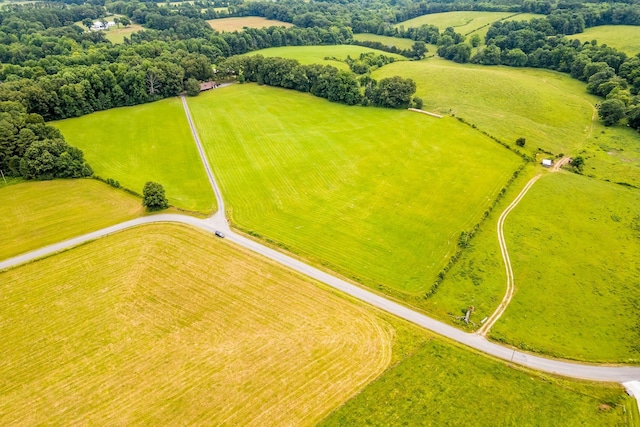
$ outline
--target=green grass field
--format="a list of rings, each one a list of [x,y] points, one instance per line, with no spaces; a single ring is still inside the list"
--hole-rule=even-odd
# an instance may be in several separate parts
[[[361,41],[369,41],[378,42],[382,43],[387,46],[394,46],[400,49],[411,49],[415,41],[406,38],[383,36],[374,34],[364,33],[359,34],[354,34],[353,36],[354,40]],[[433,52],[430,45],[429,51]]]
[[[140,199],[95,180],[87,179],[32,182],[31,181],[0,188],[0,229],[0,259],[4,259],[76,236],[103,228],[145,214]]]
[[[207,23],[214,29],[221,32],[225,32],[242,31],[245,27],[252,28],[259,28],[275,26],[292,27],[293,24],[276,20],[270,20],[262,17],[252,16],[247,16],[245,17],[238,17],[224,18],[208,20]]]
[[[636,402],[624,393],[619,385],[609,385],[565,380],[513,367],[435,339],[426,343],[421,349],[392,368],[320,423],[322,427],[363,425],[386,426],[415,426],[419,425],[440,426],[450,425],[464,426],[604,426],[637,425],[638,419]]]
[[[479,66],[468,64],[462,65],[439,59],[432,59],[387,65],[371,74],[376,79],[398,75],[414,79],[417,84],[417,93],[424,101],[424,109],[445,114],[455,114],[505,142],[513,145],[517,137],[525,137],[527,141],[526,149],[533,154],[539,147],[555,154],[580,155],[588,158],[585,173],[615,182],[626,182],[640,187],[640,146],[637,133],[622,126],[606,128],[599,122],[594,105],[601,100],[587,93],[585,84],[571,78],[567,75],[546,70]]]
[[[430,14],[424,15],[396,24],[396,28],[402,26],[405,28],[418,27],[422,25],[435,25],[442,31],[448,27],[453,27],[457,33],[465,35],[475,31],[482,27],[487,26],[492,23],[514,15],[514,13],[508,12],[487,12],[465,11],[459,11],[457,12],[450,12]]]
[[[265,57],[279,57],[298,60],[302,64],[306,65],[311,64],[331,65],[339,69],[348,70],[349,68],[347,64],[339,60],[343,60],[350,56],[353,58],[357,58],[363,53],[373,52],[395,58],[396,61],[403,61],[407,59],[399,55],[355,45],[336,45],[334,46],[293,46],[269,48],[255,51],[245,54],[248,55],[261,55]],[[325,60],[326,57],[333,58],[337,58],[338,60]]]
[[[307,94],[256,85],[237,85],[189,99],[190,108],[229,207],[227,212],[235,226],[276,242],[295,253],[375,288],[405,298],[430,288],[435,276],[455,250],[459,233],[473,226],[520,163],[517,156],[468,127],[450,118],[440,120],[412,112],[339,105]],[[416,303],[425,301],[419,296]]]
[[[508,246],[512,248],[511,257],[515,277],[516,293],[509,307],[492,331],[492,337],[529,349],[564,357],[593,361],[640,363],[640,319],[636,314],[640,301],[640,267],[637,262],[640,257],[640,191],[567,173],[557,173],[543,178],[534,186],[507,220],[505,230]]]
[[[23,267],[16,268],[0,274],[2,352],[0,358],[0,423],[7,425],[66,424],[235,425],[312,425],[383,372],[391,360],[394,328],[360,305],[350,302],[283,268],[200,231],[176,225],[153,225],[122,232]]]
[[[207,180],[204,168],[197,152],[180,99],[171,98],[164,100],[133,107],[124,107],[51,123],[60,129],[69,143],[82,149],[87,160],[91,165],[97,175],[118,180],[123,186],[142,194],[143,185],[148,181],[156,181],[163,185],[170,203],[178,208],[205,213],[211,213],[215,206],[215,198]]]
[[[582,33],[570,37],[576,38],[584,42],[588,42],[592,40],[597,40],[599,45],[606,45],[617,49],[626,53],[631,56],[640,53],[640,27],[635,26],[613,25],[607,25],[588,28]]]
[[[105,31],[105,38],[113,43],[118,44],[123,43],[125,37],[129,37],[130,35],[143,29],[141,25],[133,23],[126,27],[122,26],[118,27],[113,27]]]

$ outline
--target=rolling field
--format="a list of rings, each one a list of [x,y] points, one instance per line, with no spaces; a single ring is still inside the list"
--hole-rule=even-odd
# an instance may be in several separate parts
[[[0,274],[2,352],[0,358],[0,422],[4,425],[68,424],[155,425],[312,425],[384,371],[391,359],[393,328],[364,307],[349,302],[282,268],[199,231],[178,225],[153,225],[122,232],[40,261]]]
[[[293,46],[269,48],[255,51],[245,54],[248,55],[261,55],[265,57],[279,57],[298,60],[302,64],[306,65],[311,64],[331,65],[339,69],[348,70],[349,68],[347,64],[343,62],[335,60],[326,60],[323,58],[334,57],[342,60],[350,56],[356,59],[360,54],[372,52],[395,58],[396,61],[404,61],[407,59],[399,55],[355,45],[336,45],[334,46]]]
[[[269,20],[263,17],[251,16],[247,16],[245,17],[234,17],[208,20],[207,23],[215,30],[222,32],[242,31],[245,27],[254,28],[259,28],[275,26],[292,27],[293,24],[276,20]]]
[[[399,363],[320,423],[321,427],[366,425],[383,426],[450,426],[606,426],[636,425],[639,419],[636,404],[617,384],[601,384],[566,380],[510,366],[435,339],[428,342],[414,354]]]
[[[0,189],[0,236],[0,259],[4,259],[76,236],[103,228],[145,214],[140,199],[95,180],[87,179],[76,179],[18,183]]]
[[[635,26],[613,25],[607,25],[588,28],[582,33],[570,37],[576,38],[584,42],[589,42],[594,39],[597,40],[599,45],[607,45],[624,52],[631,56],[640,53],[640,27]]]
[[[638,190],[566,173],[558,173],[543,178],[533,187],[507,220],[505,227],[505,234],[510,250],[515,279],[516,293],[510,305],[492,331],[492,337],[525,348],[563,357],[594,361],[640,363],[640,322],[637,312],[640,302],[640,267],[637,262],[640,257],[640,194]]]
[[[237,85],[189,99],[190,108],[229,207],[227,212],[234,225],[282,246],[295,253],[372,287],[402,298],[415,298],[416,305],[425,301],[419,294],[430,287],[437,273],[455,250],[459,234],[474,225],[520,163],[520,158],[473,130],[452,119],[439,120],[407,111],[344,106],[296,92],[254,85]]]
[[[456,32],[465,35],[475,31],[492,23],[514,15],[514,13],[508,12],[487,12],[465,11],[459,11],[457,12],[448,12],[423,15],[400,23],[395,25],[395,27],[405,26],[404,28],[418,27],[422,25],[433,25],[438,27],[443,32],[447,27],[453,27]]]
[[[359,34],[354,34],[352,39],[359,41],[369,41],[378,42],[382,43],[387,46],[394,46],[400,49],[411,49],[415,41],[409,39],[397,37],[392,37],[373,34],[365,33],[361,33]],[[433,48],[430,44],[429,49],[430,52],[434,52]]]
[[[125,187],[140,193],[146,181],[156,181],[164,186],[169,203],[179,208],[210,214],[215,208],[215,198],[207,180],[204,168],[197,152],[181,102],[178,97],[132,107],[118,108],[51,123],[60,129],[69,143],[83,150],[86,158],[93,168],[96,175],[117,180]]]
[[[640,146],[637,133],[623,126],[608,128],[604,127],[598,119],[594,105],[601,100],[587,93],[585,84],[560,73],[544,70],[503,67],[476,66],[469,64],[461,65],[448,61],[433,58],[427,60],[388,65],[371,74],[376,79],[398,75],[414,79],[417,84],[417,95],[424,100],[424,109],[445,114],[455,114],[505,142],[513,145],[518,137],[526,137],[526,150],[533,154],[539,147],[555,154],[580,155],[587,158],[585,173],[614,182],[626,182],[640,187]],[[530,103],[535,99],[535,107]]]

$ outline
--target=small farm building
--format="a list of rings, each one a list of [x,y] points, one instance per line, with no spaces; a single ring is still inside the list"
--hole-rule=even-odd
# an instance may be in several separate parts
[[[217,83],[213,81],[207,81],[209,82],[204,82],[200,84],[200,91],[204,91],[212,89],[217,87]]]
[[[542,165],[545,167],[549,167],[553,166],[553,160],[549,159],[543,159],[542,161]]]

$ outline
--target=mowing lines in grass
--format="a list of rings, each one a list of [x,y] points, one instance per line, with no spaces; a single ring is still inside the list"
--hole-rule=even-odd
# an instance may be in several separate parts
[[[470,128],[452,119],[438,120],[411,112],[337,105],[312,96],[285,90],[254,85],[239,85],[189,99],[191,111],[228,205],[232,222],[238,226],[278,242],[290,250],[376,288],[383,284],[385,291],[406,297],[427,290],[456,247],[459,233],[474,226],[521,161],[517,156]]]
[[[163,185],[170,203],[179,208],[206,213],[211,213],[215,208],[215,198],[207,180],[204,168],[197,153],[181,103],[177,97],[156,102],[132,107],[123,107],[95,113],[85,116],[51,123],[60,129],[70,144],[81,148],[97,175],[118,180],[124,186],[140,193],[146,181],[156,181]]]
[[[192,229],[176,225],[150,225],[126,231],[0,275],[3,351],[0,366],[0,424],[86,423],[105,424],[274,425],[312,425],[386,369],[391,357],[392,328],[365,309],[318,287],[314,283],[265,260]]]
[[[95,180],[84,179],[25,182],[0,188],[0,236],[0,259],[4,259],[88,232],[97,230],[144,214],[140,199]]]

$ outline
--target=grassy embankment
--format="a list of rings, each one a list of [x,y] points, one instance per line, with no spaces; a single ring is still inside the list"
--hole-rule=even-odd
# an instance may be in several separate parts
[[[525,137],[527,141],[525,149],[534,154],[538,147],[555,154],[580,155],[586,158],[585,174],[616,182],[626,182],[640,187],[640,146],[637,133],[623,126],[605,128],[597,118],[595,106],[601,99],[586,92],[586,85],[564,74],[545,70],[455,64],[450,61],[432,58],[427,60],[387,65],[371,74],[376,79],[398,75],[415,80],[417,84],[417,96],[423,97],[425,109],[446,114],[455,114],[514,147],[516,138]]]
[[[224,18],[208,20],[207,23],[214,29],[221,32],[225,32],[242,31],[245,27],[252,28],[259,28],[275,26],[292,27],[293,24],[276,20],[270,20],[262,17],[252,16],[247,16],[245,17],[236,17]]]
[[[98,176],[118,180],[122,186],[142,194],[143,185],[148,181],[156,181],[163,185],[170,203],[179,208],[209,214],[215,209],[215,198],[209,184],[179,98],[172,98],[156,102],[132,107],[118,108],[51,123],[60,129],[69,143],[83,150],[86,158]]]
[[[349,107],[297,92],[254,85],[236,85],[190,99],[190,108],[229,207],[228,214],[236,226],[274,242],[295,253],[374,288],[419,305],[424,303],[423,295],[456,248],[460,233],[473,227],[520,163],[520,158],[472,129],[449,118],[441,120],[412,112],[375,108]]]
[[[434,424],[460,423],[463,419],[483,424],[528,424],[544,422],[560,425],[617,425],[627,422],[634,412],[634,403],[619,386],[568,381],[514,368],[433,337],[418,328],[349,301],[300,276],[215,238],[180,225],[152,225],[122,232],[29,265],[0,274],[3,322],[0,327],[3,339],[0,398],[0,420],[5,424],[22,424],[90,422],[123,424],[152,423],[275,425],[286,423],[313,425],[346,400],[347,404],[324,421],[329,424],[351,425],[366,422],[388,425],[411,421]]]
[[[32,250],[143,215],[144,211],[140,199],[95,180],[85,179],[76,180],[59,180],[39,182],[25,182],[0,188],[0,236],[0,259],[5,259]]]
[[[295,46],[279,47],[263,49],[247,53],[246,55],[261,55],[265,57],[279,57],[298,60],[302,65],[313,64],[330,65],[343,70],[349,70],[348,64],[340,61],[346,59],[348,55],[353,58],[357,58],[363,53],[373,52],[395,58],[396,61],[403,61],[407,60],[403,56],[382,51],[354,45],[333,45],[331,46]],[[336,58],[339,60],[327,59],[324,58]]]
[[[640,27],[636,26],[612,25],[607,25],[588,28],[582,33],[569,36],[572,38],[576,38],[584,42],[589,42],[592,40],[597,40],[599,45],[606,45],[617,49],[624,52],[630,56],[640,54]]]

